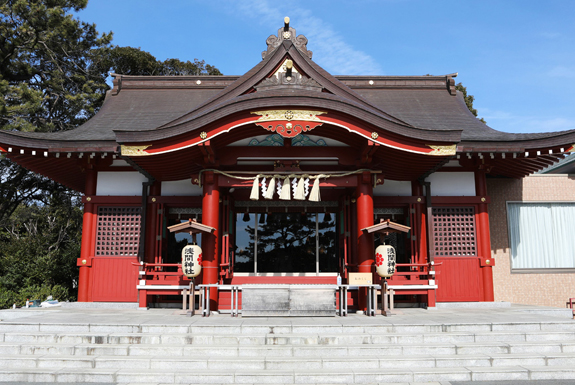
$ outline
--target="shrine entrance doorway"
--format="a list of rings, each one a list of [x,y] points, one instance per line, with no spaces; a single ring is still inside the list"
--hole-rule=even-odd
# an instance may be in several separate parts
[[[264,275],[275,274],[298,275],[336,275],[339,271],[338,244],[337,207],[328,207],[326,202],[326,206],[312,207],[307,206],[260,209],[248,206],[238,209],[235,216],[235,249],[234,274]]]

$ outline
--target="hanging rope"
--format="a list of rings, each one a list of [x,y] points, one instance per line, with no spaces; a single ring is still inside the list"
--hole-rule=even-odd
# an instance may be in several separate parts
[[[285,175],[272,173],[268,173],[258,174],[254,176],[242,176],[231,174],[227,172],[213,169],[208,169],[200,171],[198,179],[200,188],[202,185],[202,172],[214,172],[225,176],[231,178],[242,180],[253,180],[253,183],[250,196],[250,200],[259,200],[259,190],[260,178],[262,181],[262,196],[266,199],[272,199],[275,192],[278,194],[280,199],[285,200],[290,200],[290,177],[293,182],[294,190],[293,195],[293,199],[302,200],[308,195],[309,181],[313,179],[313,185],[309,197],[309,201],[320,201],[320,180],[332,177],[345,177],[366,172],[375,173],[380,173],[380,171],[374,171],[366,169],[362,169],[349,172],[337,173],[330,173],[314,175],[310,175],[306,173],[286,173]],[[266,186],[266,182],[269,177],[270,179],[269,185]],[[278,185],[276,191],[276,180]]]

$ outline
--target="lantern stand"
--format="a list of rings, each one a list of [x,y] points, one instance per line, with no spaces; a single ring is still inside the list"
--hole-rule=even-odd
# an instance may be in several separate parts
[[[381,278],[381,291],[382,301],[381,305],[382,315],[389,316],[393,314],[393,301],[391,301],[391,310],[389,307],[387,294],[394,295],[393,290],[388,291],[387,278],[392,277],[395,272],[395,249],[389,245],[384,245],[393,250],[392,255],[393,255],[392,268],[390,272],[388,267],[387,273],[383,273],[380,268],[376,268],[376,271]],[[386,237],[392,233],[408,233],[411,229],[411,227],[392,222],[388,218],[387,220],[381,219],[380,223],[363,229],[361,230],[369,234],[374,233],[379,233]],[[377,256],[376,258],[376,265],[377,263]]]
[[[198,271],[193,270],[187,274],[184,268],[184,261],[186,248],[190,247],[195,249],[196,255],[199,251],[199,256],[201,259],[201,249],[197,245],[197,240],[196,235],[201,232],[213,233],[216,229],[213,227],[202,224],[191,218],[188,221],[167,227],[169,231],[175,233],[189,233],[192,238],[192,245],[188,244],[182,251],[182,270],[183,274],[190,278],[191,281],[188,289],[184,289],[182,293],[183,295],[183,310],[186,310],[186,296],[189,295],[189,307],[190,311],[186,312],[189,317],[195,315],[195,277],[201,273],[201,261],[198,261]]]

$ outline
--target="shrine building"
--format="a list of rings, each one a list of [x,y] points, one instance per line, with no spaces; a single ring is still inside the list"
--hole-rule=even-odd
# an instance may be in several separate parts
[[[80,302],[130,302],[145,307],[181,302],[181,291],[191,281],[181,273],[181,249],[192,241],[190,234],[168,232],[168,227],[193,220],[214,230],[198,235],[202,269],[194,283],[206,285],[332,285],[349,283],[350,273],[369,273],[374,283],[380,282],[375,273],[375,248],[386,241],[396,249],[397,271],[387,282],[395,288],[396,302],[412,306],[434,307],[439,302],[494,302],[494,268],[499,261],[491,242],[490,221],[499,221],[502,215],[522,215],[521,207],[506,209],[503,201],[497,217],[490,216],[491,190],[504,194],[503,187],[557,162],[574,149],[575,131],[531,134],[514,134],[496,131],[473,116],[455,85],[456,74],[437,76],[335,76],[314,63],[307,39],[287,23],[268,39],[261,61],[243,76],[128,76],[114,73],[113,87],[99,112],[82,126],[70,131],[50,133],[0,132],[0,151],[12,161],[83,194],[84,211],[78,296]],[[232,292],[214,286],[209,295],[210,309],[226,312],[231,308]],[[386,236],[364,230],[387,219],[410,230]],[[365,292],[361,287],[348,292],[350,309],[366,310]],[[513,262],[509,269],[531,269],[533,261]],[[568,260],[553,266],[557,268],[574,268]],[[517,257],[517,233],[510,252]]]

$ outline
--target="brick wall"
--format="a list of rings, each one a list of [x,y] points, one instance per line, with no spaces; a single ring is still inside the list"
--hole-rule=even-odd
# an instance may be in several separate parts
[[[520,180],[510,179],[487,179],[488,194],[491,199],[489,210],[492,255],[495,259],[496,265],[493,269],[494,289],[495,301],[505,301],[516,303],[563,307],[569,297],[575,297],[575,272],[571,273],[537,274],[511,273],[506,204],[507,201],[575,201],[575,176],[562,174],[560,175],[534,175]]]

